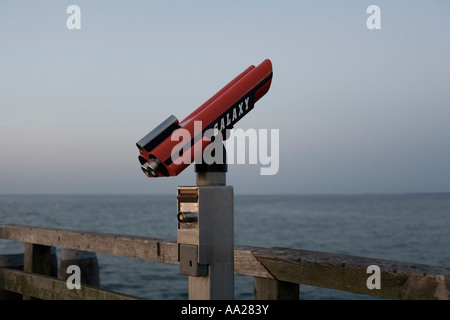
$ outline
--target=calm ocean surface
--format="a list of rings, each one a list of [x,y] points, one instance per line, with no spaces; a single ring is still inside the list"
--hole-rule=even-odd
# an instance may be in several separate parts
[[[450,267],[450,194],[407,194],[403,195],[286,196],[235,196],[235,244],[265,247],[285,247],[354,255]],[[127,234],[176,239],[176,196],[100,196],[0,195],[0,224],[17,224]],[[101,287],[149,299],[187,299],[187,277],[178,274],[178,266],[134,259],[97,254],[100,267]],[[300,291],[301,299],[374,299],[368,296],[302,285]],[[235,275],[235,299],[253,299],[253,277]],[[23,250],[23,243],[0,240],[0,253]]]

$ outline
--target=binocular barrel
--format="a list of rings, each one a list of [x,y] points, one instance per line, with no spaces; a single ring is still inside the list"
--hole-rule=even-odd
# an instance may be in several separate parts
[[[269,91],[272,78],[272,64],[267,58],[257,67],[251,66],[241,73],[202,105],[180,122],[172,115],[148,134],[136,143],[140,153],[138,158],[144,173],[149,177],[176,176],[181,172],[200,155],[211,141],[203,136],[206,130],[214,129],[215,134],[223,133],[226,129],[230,129],[249,112],[253,109],[255,103]],[[181,128],[187,130],[192,138],[186,145],[179,147],[179,140],[172,140],[170,135]],[[190,150],[190,161],[174,161],[183,156],[186,150]],[[201,132],[198,132],[197,123],[201,123]]]

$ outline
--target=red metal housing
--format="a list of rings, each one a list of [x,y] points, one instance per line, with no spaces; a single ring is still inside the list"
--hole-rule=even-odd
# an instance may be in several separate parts
[[[176,176],[198,157],[208,144],[209,139],[204,139],[203,135],[207,129],[213,129],[218,133],[231,128],[244,116],[253,109],[255,103],[268,92],[273,74],[271,61],[266,59],[257,67],[251,66],[245,70],[202,105],[180,122],[174,116],[170,117],[136,144],[140,152],[139,159],[144,173],[149,177]],[[187,130],[192,138],[187,144],[179,147],[180,141],[172,138],[172,134],[182,128]],[[190,161],[178,163],[177,159],[183,156],[186,150],[190,150]],[[201,133],[198,125],[201,120]]]

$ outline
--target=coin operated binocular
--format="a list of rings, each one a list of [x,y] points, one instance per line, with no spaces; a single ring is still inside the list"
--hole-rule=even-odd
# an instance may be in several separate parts
[[[234,199],[232,186],[225,186],[226,160],[224,163],[207,165],[203,163],[196,163],[197,186],[179,186],[177,190],[177,228],[178,260],[180,264],[180,273],[189,275],[189,299],[234,299]],[[235,78],[202,105],[180,122],[172,115],[135,144],[139,150],[138,158],[143,172],[150,178],[176,176],[204,153],[213,140],[205,135],[206,130],[213,129],[214,135],[220,134],[225,135],[227,129],[232,129],[234,125],[253,109],[256,102],[268,92],[272,79],[272,63],[267,59],[257,66],[251,66]],[[172,135],[182,129],[187,130],[192,139],[181,146],[178,139],[172,139]]]
[[[203,136],[206,130],[213,129],[216,134],[224,133],[226,129],[231,129],[240,120],[253,109],[256,102],[267,93],[271,85],[272,73],[272,63],[267,59],[258,66],[251,66],[244,71],[188,116],[181,122],[173,115],[168,118],[144,137],[136,143],[139,150],[138,158],[143,172],[150,178],[176,176],[198,158],[211,141]],[[180,147],[178,139],[171,139],[172,134],[182,128],[188,131],[192,139],[188,145]],[[191,159],[188,161],[179,159],[188,149]],[[201,131],[194,123],[201,123]]]

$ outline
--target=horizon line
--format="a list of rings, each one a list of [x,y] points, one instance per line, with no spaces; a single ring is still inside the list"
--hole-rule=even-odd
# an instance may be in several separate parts
[[[428,191],[408,192],[352,192],[334,193],[332,192],[328,193],[324,192],[310,193],[243,193],[233,194],[236,196],[362,196],[367,195],[371,196],[382,195],[450,195],[450,191]],[[0,193],[0,196],[173,196],[177,193]]]

